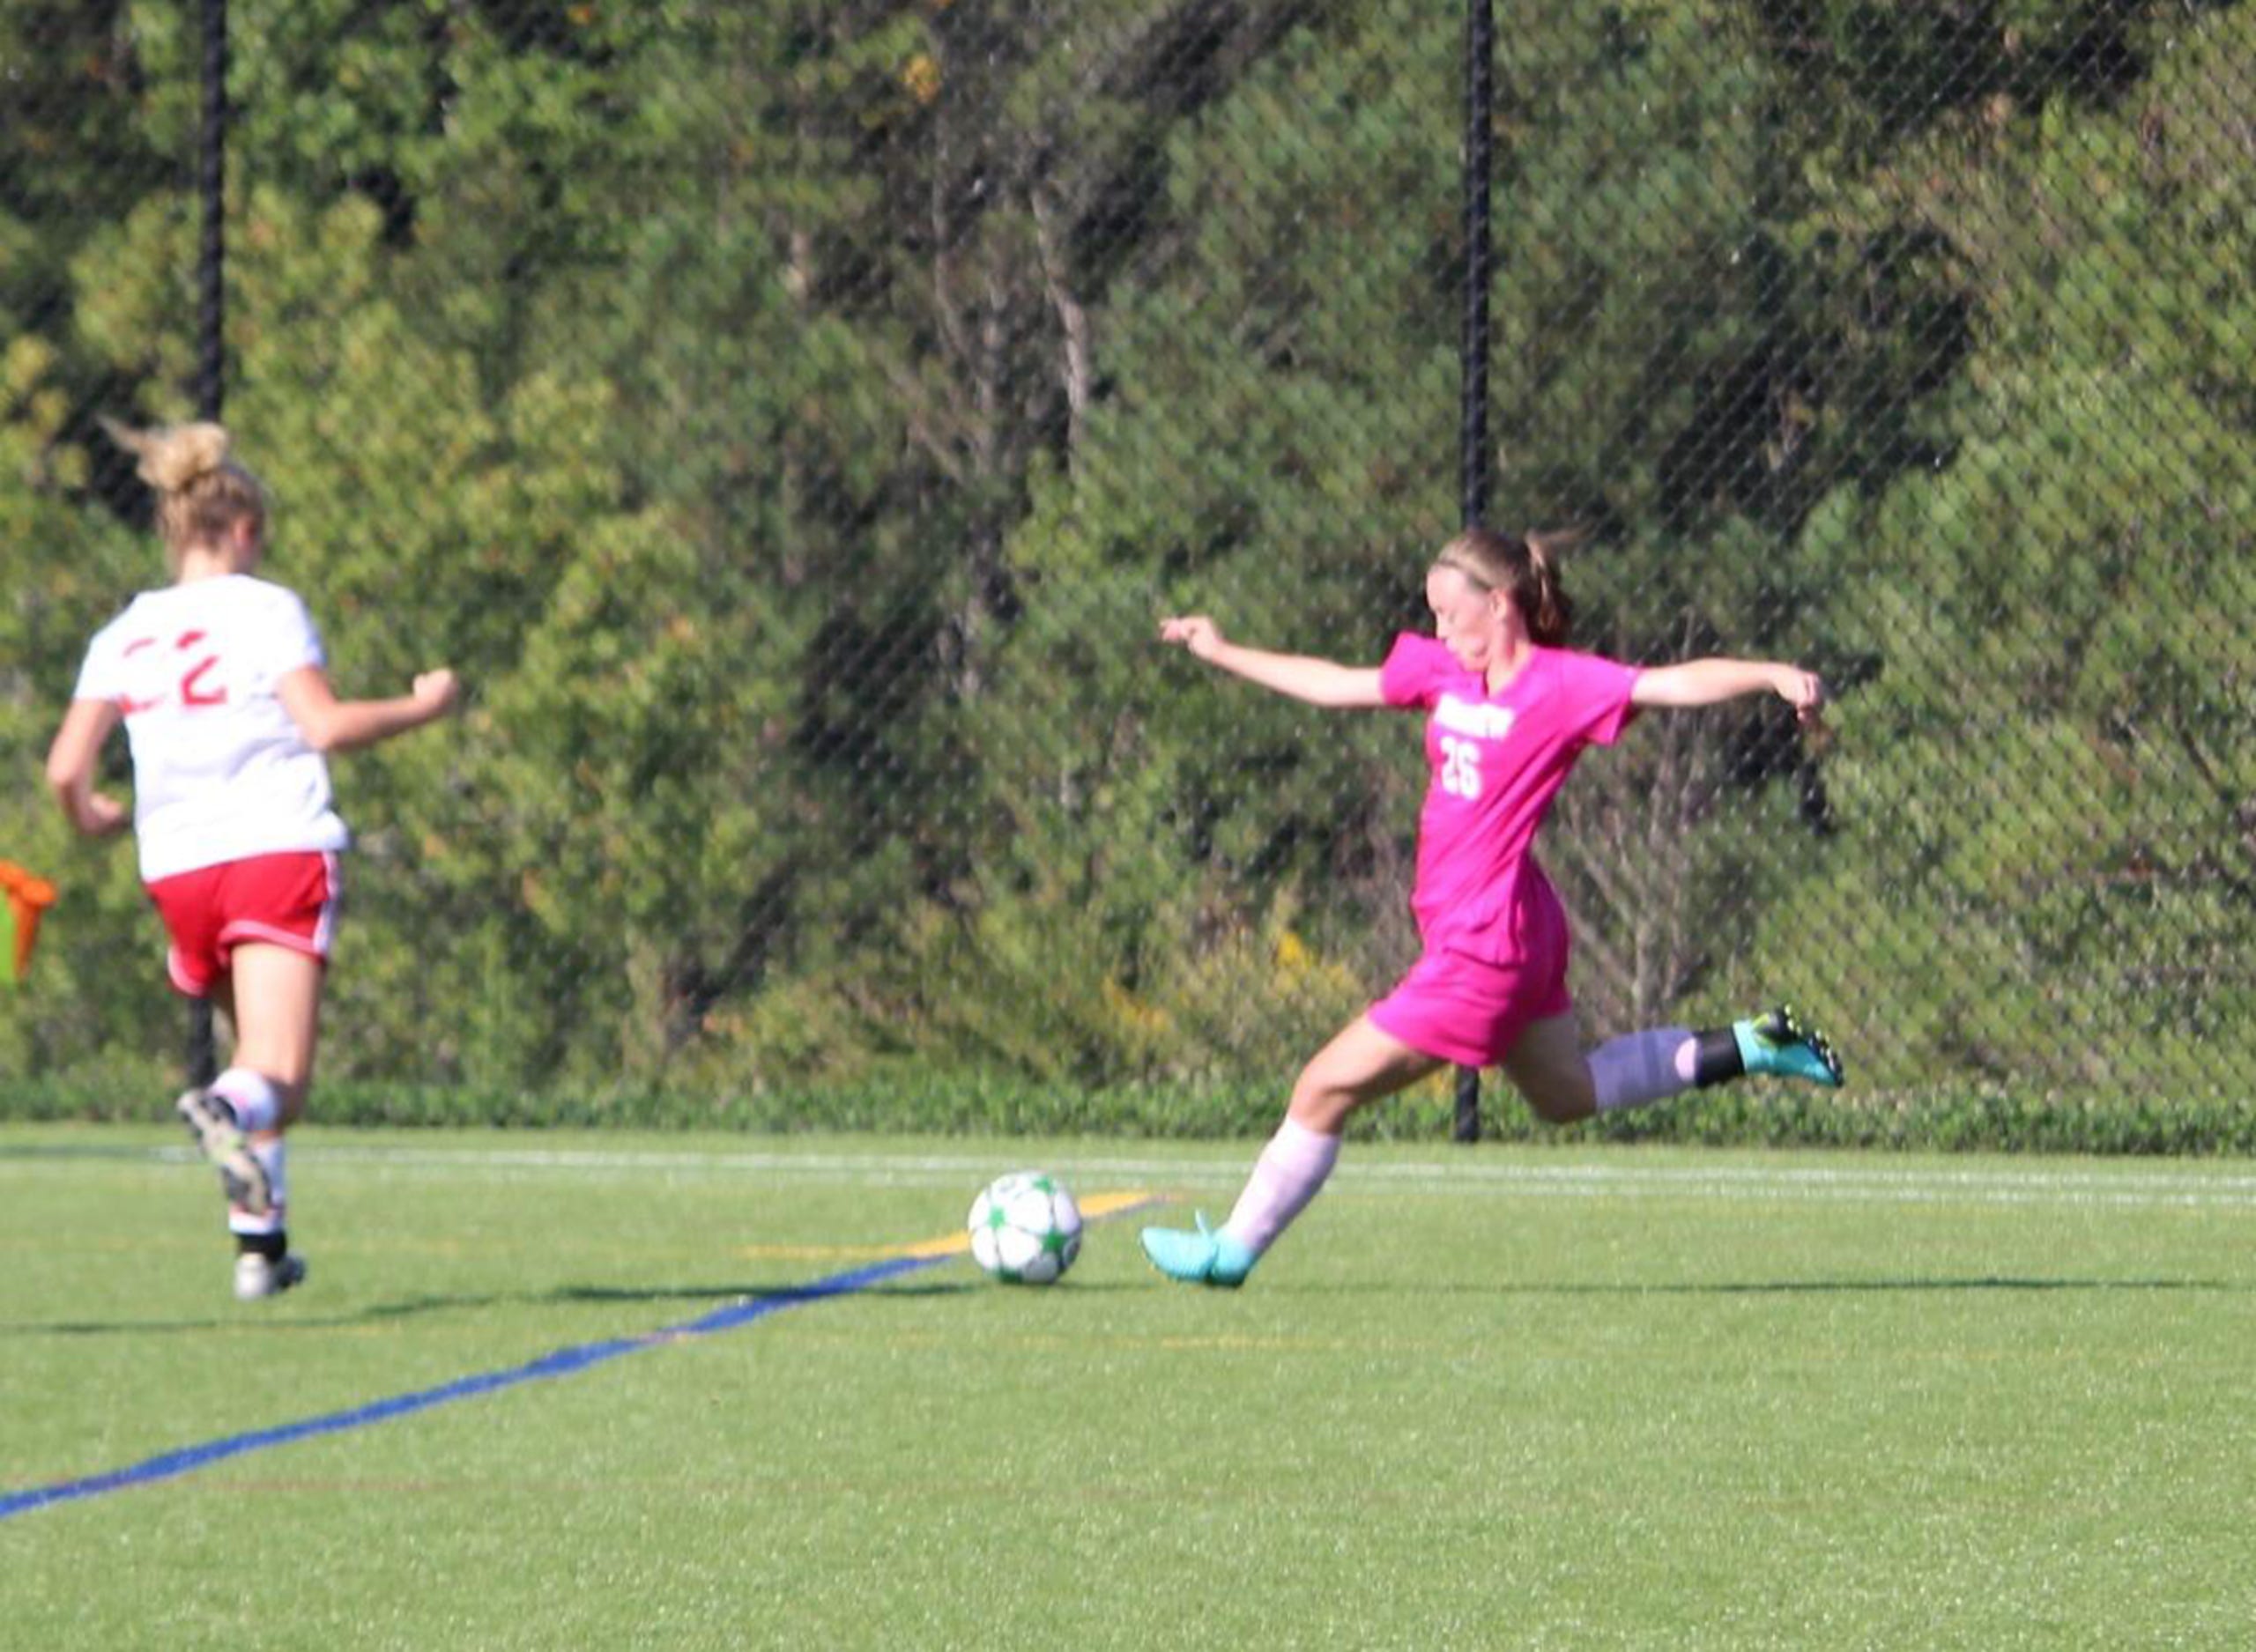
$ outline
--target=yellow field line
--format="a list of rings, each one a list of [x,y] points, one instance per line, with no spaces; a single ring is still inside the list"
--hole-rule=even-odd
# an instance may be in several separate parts
[[[1092,1223],[1155,1201],[1158,1196],[1147,1190],[1130,1189],[1100,1193],[1075,1201],[1085,1220]],[[968,1232],[959,1231],[954,1233],[920,1241],[892,1250],[886,1254],[921,1259],[943,1257],[968,1252],[970,1241]]]

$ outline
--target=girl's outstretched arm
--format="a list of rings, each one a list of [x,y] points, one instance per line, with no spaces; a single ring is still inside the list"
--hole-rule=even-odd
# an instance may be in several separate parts
[[[1792,663],[1712,657],[1641,670],[1630,699],[1636,706],[1678,708],[1703,707],[1762,692],[1775,693],[1794,707],[1802,723],[1815,724],[1828,695],[1821,677]]]
[[[1336,708],[1377,707],[1384,705],[1378,669],[1353,667],[1311,656],[1280,654],[1228,642],[1210,617],[1197,615],[1163,619],[1161,625],[1161,641],[1183,646],[1194,656],[1274,692],[1317,706]]]
[[[277,685],[277,695],[308,745],[320,752],[346,751],[370,745],[435,720],[454,704],[458,691],[455,673],[446,669],[417,674],[408,695],[380,700],[338,700],[321,668],[305,665],[284,676]]]

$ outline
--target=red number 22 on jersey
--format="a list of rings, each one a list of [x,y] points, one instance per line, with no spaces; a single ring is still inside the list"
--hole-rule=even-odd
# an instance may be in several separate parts
[[[187,663],[174,684],[182,708],[190,710],[221,705],[226,702],[227,693],[224,685],[207,684],[206,679],[220,664],[218,654],[204,651]],[[161,693],[148,699],[138,699],[122,693],[117,700],[121,713],[127,717],[163,705],[167,696]],[[206,633],[200,630],[189,630],[173,641],[175,652],[194,652],[205,641]],[[144,649],[159,646],[154,638],[141,638],[128,645],[124,655],[129,660]]]

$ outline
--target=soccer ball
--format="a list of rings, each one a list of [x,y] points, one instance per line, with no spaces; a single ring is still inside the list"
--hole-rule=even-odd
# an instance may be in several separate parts
[[[979,1266],[996,1279],[1009,1284],[1047,1285],[1060,1279],[1078,1256],[1083,1223],[1072,1195],[1057,1179],[1038,1171],[1021,1171],[1001,1176],[980,1191],[967,1217],[972,1253]]]

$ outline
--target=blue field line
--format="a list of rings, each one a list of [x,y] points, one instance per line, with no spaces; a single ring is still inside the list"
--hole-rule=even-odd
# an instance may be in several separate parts
[[[692,1338],[738,1329],[784,1308],[848,1294],[954,1258],[945,1253],[899,1256],[826,1278],[801,1286],[763,1294],[720,1308],[687,1322],[651,1332],[560,1349],[519,1366],[459,1379],[442,1385],[277,1426],[253,1431],[172,1451],[121,1469],[22,1492],[0,1493],[0,1521],[44,1507],[172,1478],[234,1457],[323,1435],[341,1433],[533,1382],[569,1375],[619,1358]]]

